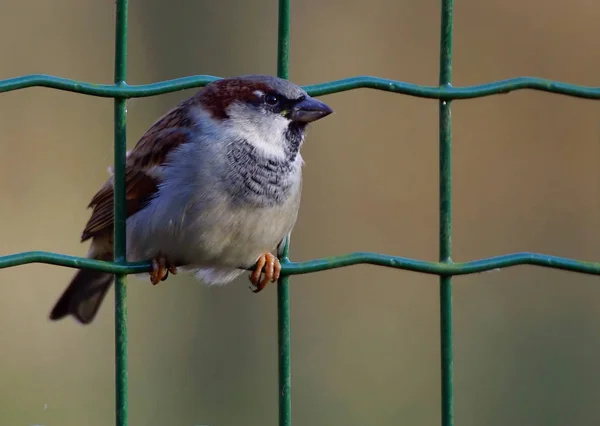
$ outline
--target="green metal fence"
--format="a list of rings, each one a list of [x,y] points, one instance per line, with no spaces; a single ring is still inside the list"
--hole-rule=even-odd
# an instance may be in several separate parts
[[[309,94],[316,96],[362,88],[368,88],[439,100],[439,262],[430,262],[373,253],[355,253],[303,262],[291,262],[288,257],[289,248],[287,243],[282,256],[282,275],[278,284],[279,406],[279,426],[291,426],[290,315],[289,276],[360,264],[370,264],[436,275],[440,277],[441,390],[441,417],[443,426],[452,426],[454,422],[452,335],[452,276],[469,274],[518,265],[528,264],[589,274],[600,275],[600,264],[535,253],[517,253],[462,263],[452,262],[452,168],[451,100],[469,99],[524,89],[531,89],[590,99],[600,99],[600,87],[586,87],[531,77],[522,77],[475,86],[459,88],[451,87],[452,64],[453,0],[441,0],[440,86],[430,87],[373,77],[356,77],[305,87]],[[115,262],[106,262],[47,252],[27,252],[0,257],[0,269],[31,263],[44,263],[75,268],[86,268],[116,273],[115,298],[116,426],[128,426],[127,317],[125,275],[150,271],[150,262],[127,263],[125,259],[125,204],[124,179],[126,144],[126,99],[131,98],[152,96],[205,85],[217,78],[210,76],[196,76],[138,86],[126,85],[128,25],[128,0],[116,0],[115,85],[99,85],[44,75],[30,75],[0,81],[0,93],[38,86],[115,99],[114,111],[115,249]],[[290,0],[279,0],[278,60],[277,73],[281,78],[288,78],[290,34]]]

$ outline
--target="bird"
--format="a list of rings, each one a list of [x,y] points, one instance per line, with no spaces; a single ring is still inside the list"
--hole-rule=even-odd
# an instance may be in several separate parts
[[[282,266],[273,252],[280,248],[296,224],[301,197],[303,160],[300,151],[309,124],[330,115],[333,111],[327,104],[307,94],[304,89],[288,80],[268,75],[253,74],[214,80],[174,107],[149,127],[125,158],[126,232],[126,257],[128,262],[151,260],[150,282],[155,285],[181,270],[192,273],[207,286],[228,284],[248,269],[253,291],[257,293],[279,278]],[[92,323],[114,279],[114,274],[88,269],[79,269],[50,312],[49,318],[54,321],[71,315],[82,324]],[[87,258],[113,262],[114,202],[114,175],[111,175],[89,202],[91,215],[81,235],[81,242],[91,241]]]

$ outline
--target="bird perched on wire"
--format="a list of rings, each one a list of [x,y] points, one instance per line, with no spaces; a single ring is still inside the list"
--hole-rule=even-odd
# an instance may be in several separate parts
[[[151,283],[155,285],[180,269],[192,270],[199,279],[209,285],[228,283],[256,263],[250,278],[256,293],[279,277],[281,265],[272,253],[291,231],[296,221],[300,201],[303,161],[299,151],[304,139],[307,125],[332,113],[332,109],[324,103],[307,95],[303,89],[289,81],[270,76],[249,75],[213,81],[190,98],[183,101],[153,124],[127,156],[125,169],[127,260],[131,262],[152,259]],[[92,321],[113,281],[113,274],[92,270],[79,270],[50,313],[51,320],[58,320],[70,314],[85,325]],[[114,190],[112,176],[91,199],[92,214],[81,236],[81,242],[91,239],[88,258],[113,261],[113,221]]]

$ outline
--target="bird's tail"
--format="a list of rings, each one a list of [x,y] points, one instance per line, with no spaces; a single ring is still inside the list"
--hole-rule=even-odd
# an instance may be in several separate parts
[[[103,300],[113,281],[113,274],[91,270],[79,270],[55,305],[50,314],[50,320],[59,320],[70,314],[83,324],[88,324],[94,319]]]

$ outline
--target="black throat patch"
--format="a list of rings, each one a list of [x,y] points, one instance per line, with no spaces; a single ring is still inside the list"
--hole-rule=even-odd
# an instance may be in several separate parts
[[[268,157],[261,153],[252,145],[243,139],[233,144],[227,154],[227,159],[232,166],[231,171],[226,177],[225,187],[232,197],[235,204],[250,204],[257,207],[268,207],[282,204],[289,196],[294,183],[293,174],[295,167],[295,162],[302,138],[300,134],[296,148],[290,141],[290,147],[286,151],[286,156],[280,159]]]

